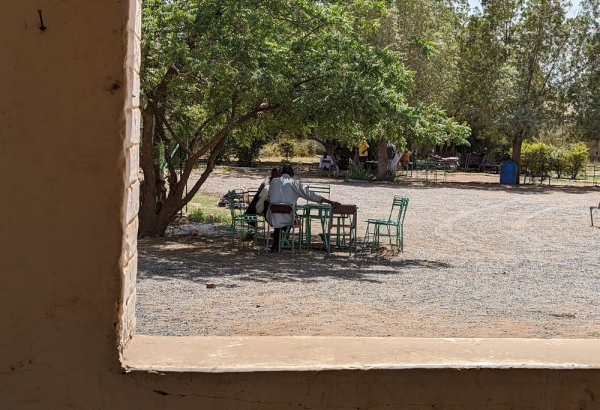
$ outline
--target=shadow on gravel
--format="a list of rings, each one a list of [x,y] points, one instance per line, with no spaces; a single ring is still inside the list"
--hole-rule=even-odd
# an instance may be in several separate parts
[[[209,278],[213,280],[217,277],[234,279],[242,281],[265,282],[277,281],[286,282],[295,282],[308,281],[321,278],[367,282],[376,284],[382,282],[372,279],[373,275],[400,275],[404,268],[420,268],[426,270],[451,269],[451,265],[445,262],[414,259],[404,259],[400,256],[389,252],[369,253],[349,258],[347,253],[333,253],[330,257],[322,250],[303,250],[301,254],[292,255],[289,251],[279,254],[266,254],[262,248],[254,246],[252,242],[247,242],[230,247],[227,236],[197,237],[154,238],[139,240],[138,279],[168,280],[176,278],[196,282],[204,282]]]

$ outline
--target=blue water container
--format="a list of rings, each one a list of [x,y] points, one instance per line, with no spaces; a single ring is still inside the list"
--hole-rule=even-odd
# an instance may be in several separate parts
[[[500,184],[515,185],[517,176],[517,167],[515,162],[511,160],[507,161],[503,161],[501,164],[500,173]]]

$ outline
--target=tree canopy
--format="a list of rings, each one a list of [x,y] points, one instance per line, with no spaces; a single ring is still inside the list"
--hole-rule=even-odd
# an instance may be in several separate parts
[[[162,235],[172,217],[195,195],[214,167],[214,161],[226,138],[235,138],[239,144],[250,144],[252,139],[276,129],[294,133],[317,133],[339,137],[350,143],[361,139],[386,137],[403,145],[407,137],[420,141],[464,141],[469,129],[448,118],[442,110],[433,105],[406,103],[412,86],[412,74],[403,67],[401,52],[366,42],[368,34],[380,28],[379,20],[386,12],[385,4],[377,1],[228,0],[214,1],[192,0],[145,0],[143,9],[142,80],[142,115],[143,123],[141,161],[145,181],[140,212],[140,235]],[[185,188],[194,166],[202,157],[207,157],[207,168],[186,195]],[[167,189],[162,178],[161,162],[165,162]]]

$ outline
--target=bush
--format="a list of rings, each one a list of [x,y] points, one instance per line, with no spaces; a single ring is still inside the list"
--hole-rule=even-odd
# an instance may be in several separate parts
[[[576,179],[577,175],[584,167],[588,163],[589,159],[589,151],[584,143],[578,143],[570,146],[569,150],[565,152],[564,156],[566,164],[566,168],[567,172],[571,175],[571,178]]]
[[[532,143],[525,141],[522,146],[521,155],[521,167],[529,172],[538,173],[546,173],[550,168],[550,154],[552,150],[552,147],[543,143]]]
[[[557,174],[557,178],[560,179],[562,175],[566,168],[566,161],[565,156],[566,150],[562,148],[556,147],[551,147],[549,155],[549,168]]]
[[[502,144],[493,150],[491,157],[494,163],[498,164],[502,162],[507,160],[511,160],[511,145],[509,144]]]
[[[305,157],[312,156],[316,154],[317,143],[312,140],[305,140],[301,141],[295,141],[273,142],[267,144],[261,149],[260,156],[263,157],[276,157],[287,154],[290,157],[294,156]]]
[[[207,223],[211,224],[226,223],[230,222],[230,217],[216,213],[207,213],[200,208],[196,208],[188,215],[188,219],[193,222],[200,223]]]
[[[236,157],[238,160],[238,166],[245,167],[253,167],[258,160],[260,151],[266,144],[266,138],[253,138],[249,143],[249,145],[242,145],[233,135],[227,136],[227,138],[225,143],[219,152],[215,161],[216,165],[224,165],[230,162],[232,157]]]
[[[363,167],[363,164],[357,164],[351,163],[348,171],[346,175],[347,179],[355,180],[370,181],[372,177],[371,173]]]

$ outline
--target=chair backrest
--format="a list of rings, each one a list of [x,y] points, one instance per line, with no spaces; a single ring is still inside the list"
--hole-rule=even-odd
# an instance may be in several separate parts
[[[245,199],[246,193],[243,189],[236,189],[228,192],[226,195],[227,200],[229,204],[230,214],[231,212],[232,219],[239,215],[244,214],[245,210],[247,206]]]
[[[246,200],[249,204],[253,200],[255,196],[258,191],[258,188],[249,188],[247,192],[247,196]]]
[[[409,200],[409,198],[405,196],[399,195],[395,195],[393,201],[389,219],[390,221],[394,220],[402,224],[404,220]]]
[[[324,184],[307,184],[306,187],[308,189],[312,192],[319,195],[328,197],[326,198],[330,200],[330,185]]]
[[[356,213],[357,209],[356,205],[342,205],[334,209],[333,207],[331,210],[331,214],[336,215],[351,215]]]

